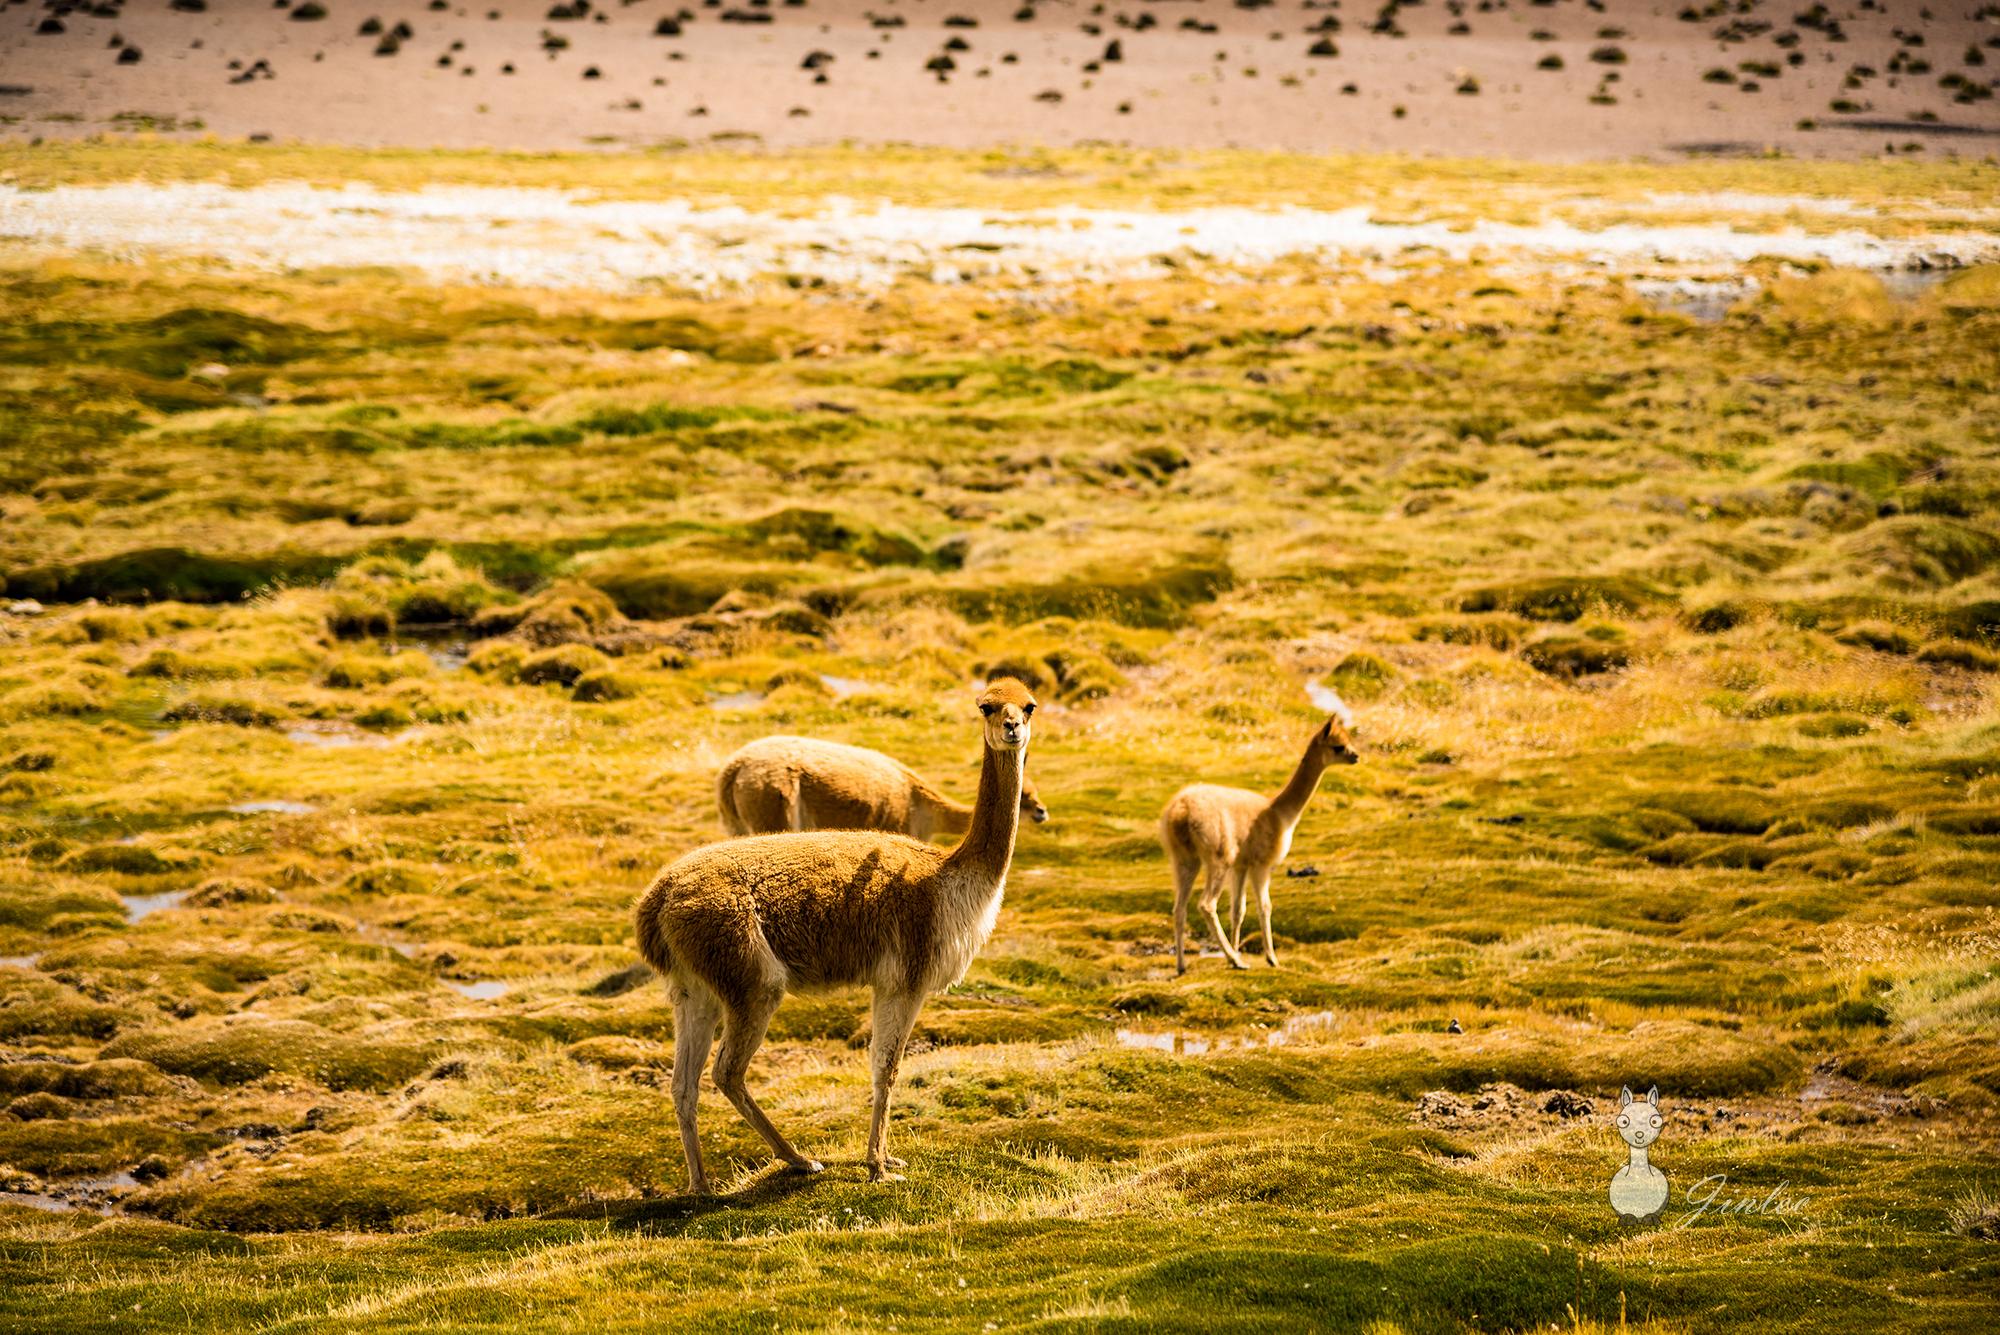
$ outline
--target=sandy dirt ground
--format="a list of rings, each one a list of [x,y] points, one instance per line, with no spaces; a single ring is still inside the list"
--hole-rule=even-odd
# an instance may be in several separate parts
[[[1425,0],[1376,8],[1366,0],[1114,0],[1103,4],[1005,0],[617,0],[578,6],[493,0],[467,5],[405,1],[126,0],[125,4],[19,0],[0,9],[0,135],[14,139],[145,131],[351,144],[545,149],[628,148],[742,138],[777,146],[844,141],[960,146],[1028,143],[1390,151],[1561,159],[1782,151],[1804,156],[2000,152],[2000,4],[1865,2],[1859,7],[1713,0],[1683,8],[1640,0]]]

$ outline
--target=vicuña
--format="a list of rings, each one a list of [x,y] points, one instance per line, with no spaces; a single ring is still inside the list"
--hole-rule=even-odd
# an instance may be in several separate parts
[[[1340,721],[1331,717],[1314,734],[1289,781],[1271,798],[1247,790],[1200,783],[1186,786],[1169,801],[1160,820],[1160,837],[1173,869],[1175,884],[1174,923],[1177,972],[1186,973],[1185,944],[1188,900],[1198,869],[1205,879],[1199,904],[1220,947],[1235,968],[1246,967],[1240,955],[1248,889],[1254,884],[1258,899],[1265,959],[1271,966],[1278,964],[1272,934],[1269,883],[1273,868],[1288,854],[1294,831],[1327,766],[1357,763],[1359,756]],[[1215,907],[1226,883],[1233,886],[1230,934],[1224,935]]]
[[[663,871],[635,906],[640,953],[666,978],[674,1011],[675,1052],[671,1087],[693,1194],[709,1192],[697,1132],[697,1089],[719,1021],[723,1029],[714,1066],[715,1084],[780,1159],[798,1171],[818,1172],[822,1165],[802,1154],[781,1135],[746,1090],[746,1069],[786,991],[864,984],[873,988],[872,1044],[873,1112],[865,1159],[871,1181],[899,1180],[886,1147],[889,1094],[924,997],[959,980],[994,928],[1014,847],[1033,698],[1019,681],[999,678],[978,695],[984,735],[983,763],[969,830],[950,850],[894,833],[829,831],[757,836],[710,845],[685,856]]]
[[[829,741],[780,734],[748,743],[726,760],[716,780],[717,803],[724,831],[732,836],[818,830],[874,830],[902,833],[925,842],[937,835],[961,835],[970,829],[974,809],[944,795],[906,766],[881,752]],[[1039,824],[1049,818],[1032,782],[1023,777],[1019,814]]]

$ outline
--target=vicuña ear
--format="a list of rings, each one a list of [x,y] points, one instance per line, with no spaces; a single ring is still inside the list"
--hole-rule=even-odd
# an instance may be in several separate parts
[[[1628,1106],[1634,1101],[1634,1097],[1628,1086],[1621,1088],[1620,1104],[1621,1108]]]
[[[1659,1092],[1656,1084],[1652,1087],[1647,1096],[1647,1101],[1657,1109],[1659,1102]]]

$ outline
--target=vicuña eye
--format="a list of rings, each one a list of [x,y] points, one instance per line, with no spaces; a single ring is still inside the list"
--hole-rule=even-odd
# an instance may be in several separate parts
[[[1023,713],[1024,717],[1028,717],[1032,715],[1036,707],[1035,703],[1029,703],[1023,706]]]

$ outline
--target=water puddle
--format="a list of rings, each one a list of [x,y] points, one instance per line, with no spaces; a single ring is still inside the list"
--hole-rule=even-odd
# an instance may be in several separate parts
[[[709,704],[711,708],[720,711],[752,708],[761,703],[766,697],[766,693],[753,691],[739,691],[710,697]]]
[[[1755,295],[1760,285],[1752,278],[1733,279],[1683,279],[1634,282],[1633,289],[1660,312],[1680,315],[1701,324],[1719,324],[1733,306]],[[1952,276],[1956,269],[1941,267],[1875,271],[1894,301],[1911,303]]]
[[[425,626],[398,626],[384,651],[392,655],[409,648],[417,648],[426,654],[443,673],[462,669],[469,655],[469,632],[463,623],[439,623]]]
[[[852,694],[877,689],[875,684],[860,680],[824,674],[820,674],[819,680],[832,691],[836,699],[843,699]]]
[[[364,940],[383,945],[405,959],[414,959],[417,955],[419,947],[415,944],[396,936],[375,924],[365,922],[358,925],[358,933]]]
[[[1683,279],[1634,283],[1635,290],[1661,313],[1679,315],[1701,324],[1718,324],[1725,318],[1730,308],[1756,292],[1759,288],[1754,280],[1716,280]]]
[[[15,968],[27,970],[34,969],[41,955],[37,954],[17,956],[0,956],[0,968]]]
[[[120,895],[125,907],[127,923],[136,923],[155,912],[176,907],[189,896],[190,891],[183,890],[151,895]]]
[[[44,1193],[0,1192],[0,1203],[16,1204],[51,1212],[70,1212],[82,1210],[100,1214],[112,1214],[120,1202],[140,1186],[130,1173],[121,1172],[111,1176],[55,1185]]]
[[[1945,268],[1927,268],[1929,269],[1891,271],[1880,275],[1891,298],[1901,302],[1913,302],[1951,277],[1957,270]]]
[[[446,986],[471,999],[480,1000],[495,999],[507,993],[511,988],[511,984],[497,980],[486,980],[468,983],[449,980],[440,980]]]
[[[269,813],[299,815],[311,814],[319,809],[308,804],[285,800],[263,800],[233,804],[224,809],[239,814],[256,814]]]
[[[331,748],[358,747],[386,747],[396,744],[405,734],[381,735],[313,728],[299,728],[286,731],[286,738],[295,743]]]
[[[1158,1051],[1174,1055],[1195,1056],[1235,1049],[1251,1049],[1282,1046],[1302,1042],[1325,1041],[1337,1028],[1337,1013],[1329,1011],[1295,1017],[1274,1030],[1263,1032],[1242,1032],[1226,1035],[1209,1035],[1177,1030],[1155,1031],[1120,1029],[1114,1031],[1114,1040],[1121,1046]]]

